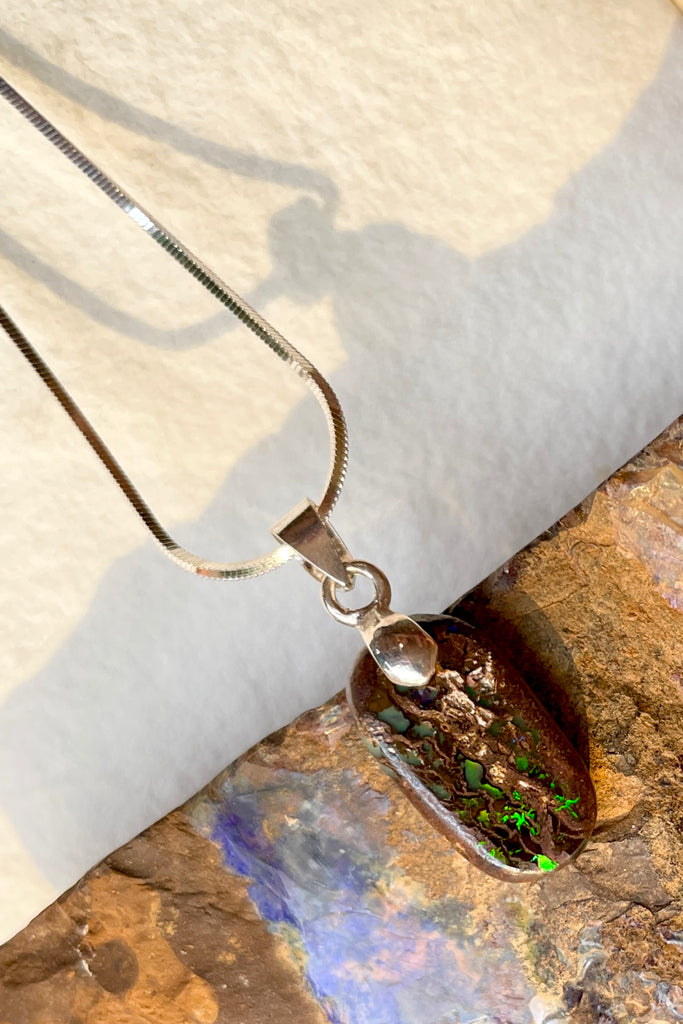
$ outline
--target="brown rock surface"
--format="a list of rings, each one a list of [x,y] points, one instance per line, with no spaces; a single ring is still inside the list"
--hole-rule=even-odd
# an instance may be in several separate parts
[[[549,1024],[560,1021],[659,1024],[683,1020],[683,426],[681,419],[577,508],[458,603],[458,615],[491,634],[588,761],[599,802],[596,833],[577,863],[526,886],[485,877],[450,849],[367,753],[342,698],[335,698],[257,746],[188,803],[102,862],[0,951],[0,1024],[72,1024],[320,1022],[391,1024]]]

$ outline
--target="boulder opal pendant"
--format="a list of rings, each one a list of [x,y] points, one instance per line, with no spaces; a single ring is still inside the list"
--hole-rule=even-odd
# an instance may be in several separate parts
[[[416,619],[438,644],[437,669],[430,683],[422,688],[398,686],[389,681],[368,652],[356,664],[346,694],[369,748],[417,808],[476,866],[489,874],[512,882],[536,879],[569,863],[584,846],[595,824],[596,804],[592,783],[582,759],[515,670],[492,647],[487,638],[471,626],[451,616],[421,616]]]
[[[419,810],[476,866],[497,877],[513,881],[532,880],[567,864],[580,852],[595,826],[596,800],[590,777],[578,754],[520,677],[477,629],[449,615],[412,618],[390,610],[391,590],[387,578],[374,564],[354,560],[319,508],[307,498],[271,529],[276,538],[299,555],[308,571],[322,583],[323,605],[336,620],[358,629],[368,648],[356,665],[347,690],[348,700],[370,749]],[[356,576],[365,576],[375,588],[373,600],[353,610],[339,603],[338,590],[351,590]]]

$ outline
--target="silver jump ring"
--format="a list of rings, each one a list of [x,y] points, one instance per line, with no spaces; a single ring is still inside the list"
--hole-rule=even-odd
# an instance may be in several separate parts
[[[375,591],[375,596],[369,603],[358,609],[349,609],[340,604],[337,598],[337,591],[340,587],[339,583],[327,575],[322,584],[322,597],[325,608],[334,619],[341,623],[356,627],[360,625],[362,619],[372,610],[376,608],[387,608],[391,600],[391,590],[389,582],[384,573],[372,564],[364,561],[352,561],[344,564],[350,578],[359,575],[365,577],[373,584]],[[350,585],[342,589],[350,589]]]

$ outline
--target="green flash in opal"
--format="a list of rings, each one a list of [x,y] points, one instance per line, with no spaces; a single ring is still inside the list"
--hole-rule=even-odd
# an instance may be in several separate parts
[[[556,869],[559,866],[557,862],[549,858],[542,854],[538,854],[534,858],[540,869],[545,872],[552,871]]]

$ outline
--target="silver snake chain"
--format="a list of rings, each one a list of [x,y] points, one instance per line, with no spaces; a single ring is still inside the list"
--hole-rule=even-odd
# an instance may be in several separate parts
[[[324,493],[318,507],[321,516],[326,519],[337,501],[344,481],[348,455],[347,429],[340,404],[331,386],[309,360],[304,356],[195,256],[186,247],[90,160],[12,87],[4,78],[0,76],[0,94],[126,214],[306,382],[323,409],[330,433],[330,468]],[[4,309],[0,305],[0,325],[60,403],[108,470],[135,510],[167,555],[182,568],[195,574],[216,579],[246,579],[267,573],[287,561],[295,552],[284,543],[271,552],[255,559],[236,563],[222,563],[201,558],[182,547],[168,534],[102,440],[63,386]]]

